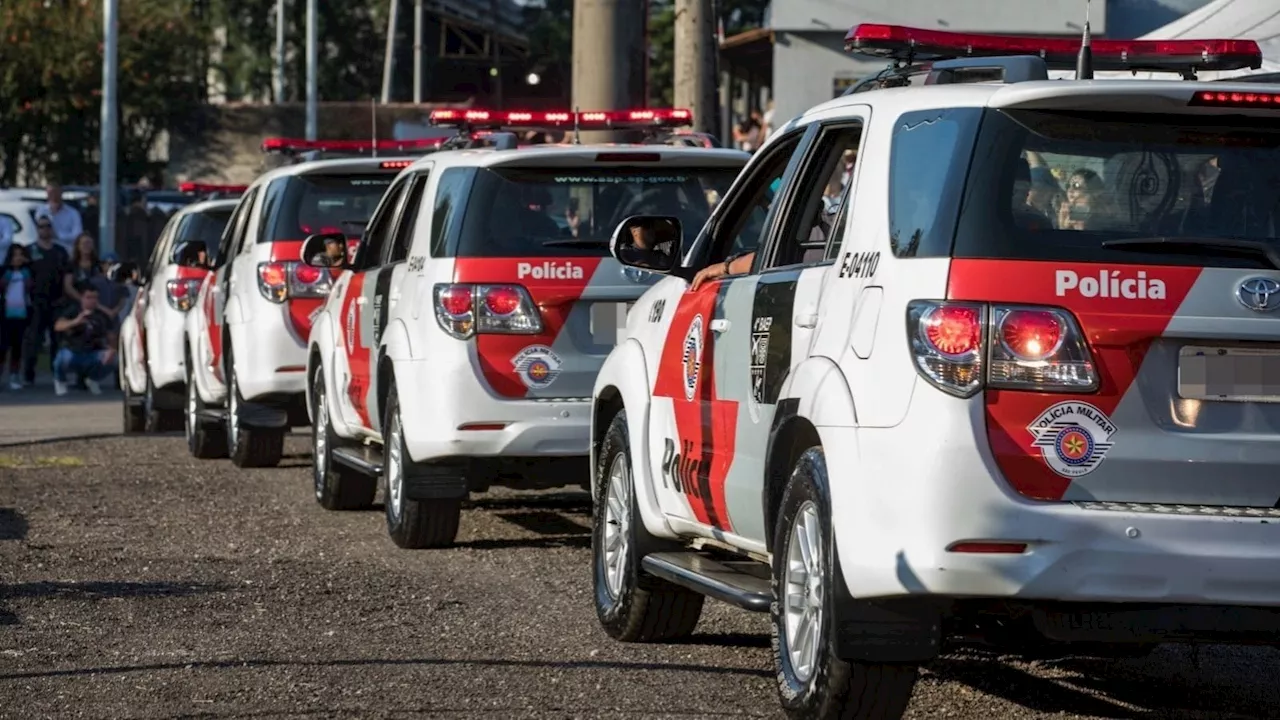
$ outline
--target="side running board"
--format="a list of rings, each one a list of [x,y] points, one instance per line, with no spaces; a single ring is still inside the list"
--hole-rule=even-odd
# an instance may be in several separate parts
[[[749,611],[768,613],[773,597],[767,566],[754,561],[722,561],[713,559],[701,553],[691,552],[661,552],[645,556],[642,561],[643,569],[655,576]]]
[[[356,447],[336,447],[332,449],[332,457],[334,461],[363,474],[378,477],[382,474],[382,454],[380,450],[366,446]]]

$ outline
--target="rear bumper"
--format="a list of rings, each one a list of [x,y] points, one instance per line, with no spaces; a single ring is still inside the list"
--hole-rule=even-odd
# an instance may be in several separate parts
[[[591,405],[590,400],[498,400],[481,388],[464,355],[460,367],[451,367],[440,359],[400,361],[395,364],[395,375],[407,450],[415,462],[426,462],[453,457],[492,457],[515,458],[587,456],[590,439]],[[467,429],[467,425],[502,425],[501,429]]]
[[[274,312],[257,312],[251,322],[233,330],[233,356],[242,398],[251,401],[272,396],[304,396],[306,389],[306,368],[307,356],[305,343],[295,335],[283,309],[273,305]]]
[[[944,596],[1095,602],[1208,604],[1280,607],[1280,514],[1226,515],[1186,508],[1032,501],[1014,493],[999,472],[988,449],[981,398],[967,401],[948,397],[927,387],[917,387],[911,412],[899,427],[883,429],[821,428],[831,478],[834,527],[844,577],[854,597]],[[959,552],[948,550],[957,543],[1026,543],[1026,552]]]

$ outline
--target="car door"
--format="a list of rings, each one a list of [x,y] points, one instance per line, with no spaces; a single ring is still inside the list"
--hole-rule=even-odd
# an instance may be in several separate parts
[[[147,338],[149,327],[160,327],[154,316],[167,305],[165,285],[167,278],[165,271],[170,254],[170,248],[179,220],[170,219],[156,244],[141,277],[141,282],[132,311],[135,324],[135,345],[131,350],[133,361],[141,367],[147,367],[149,353]]]
[[[386,250],[393,236],[397,214],[407,194],[410,175],[405,174],[395,180],[388,189],[371,217],[356,253],[351,271],[340,280],[341,301],[337,315],[338,330],[335,347],[342,351],[335,354],[336,366],[335,384],[340,394],[338,405],[347,423],[375,433],[377,428],[372,397],[377,393],[372,381],[372,355],[375,344],[370,303]]]
[[[661,475],[655,480],[660,505],[668,516],[696,527],[740,534],[744,529],[742,522],[753,513],[741,500],[726,493],[736,452],[739,409],[747,398],[745,351],[749,348],[749,318],[735,328],[725,310],[736,303],[750,309],[756,279],[754,275],[729,277],[705,284],[696,291],[686,291],[677,302],[658,363],[648,433],[651,466]],[[722,262],[729,256],[759,248],[777,214],[778,190],[798,167],[799,151],[810,140],[804,129],[791,132],[762,151],[745,170],[691,252],[705,258],[705,264]],[[739,337],[743,350],[735,357],[715,348],[729,348]],[[741,364],[741,377],[733,370],[734,363]],[[731,387],[736,378],[744,385],[740,388]],[[751,520],[745,520],[745,529],[750,532]]]
[[[222,360],[223,349],[222,344],[225,309],[229,291],[232,262],[246,233],[249,219],[259,188],[253,188],[241,199],[227,225],[220,242],[218,251],[213,260],[213,271],[207,277],[208,288],[202,308],[205,316],[210,354],[208,361],[216,380],[223,385],[226,381]]]

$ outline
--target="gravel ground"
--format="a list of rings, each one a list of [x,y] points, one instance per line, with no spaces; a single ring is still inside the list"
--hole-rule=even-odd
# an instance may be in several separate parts
[[[696,637],[682,644],[641,646],[610,642],[598,628],[590,600],[588,499],[581,493],[499,494],[484,496],[464,515],[459,548],[440,551],[398,551],[387,538],[381,512],[326,513],[311,500],[306,439],[290,437],[285,462],[275,470],[239,471],[225,461],[193,461],[179,437],[95,437],[116,430],[116,412],[108,425],[83,439],[0,446],[0,717],[191,718],[258,717],[778,717],[765,618],[709,601]],[[1142,660],[1029,663],[948,657],[925,670],[909,718],[1280,718],[1280,663],[1274,650],[1215,647],[1199,651],[1167,647]],[[16,435],[4,427],[23,420],[18,407],[0,407],[0,443]]]

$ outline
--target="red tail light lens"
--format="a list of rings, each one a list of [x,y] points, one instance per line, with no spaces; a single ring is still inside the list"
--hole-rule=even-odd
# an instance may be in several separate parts
[[[519,292],[512,288],[504,287],[495,287],[488,290],[484,297],[484,303],[489,312],[502,316],[509,315],[519,309],[522,298]]]
[[[166,282],[166,298],[169,305],[175,309],[184,312],[190,309],[195,303],[201,281],[197,279],[172,279]]]
[[[289,299],[326,297],[330,289],[330,277],[324,270],[294,261],[261,262],[258,267],[258,287],[264,298],[274,303],[282,303]]]
[[[971,397],[985,385],[994,388],[1043,392],[1090,392],[1097,389],[1098,380],[1091,354],[1075,319],[1068,311],[1059,308],[994,305],[990,307],[980,303],[914,301],[908,305],[908,330],[917,371],[935,387],[958,397]]]
[[[434,290],[437,322],[448,334],[459,339],[466,339],[476,334],[536,334],[542,331],[541,314],[526,289],[519,285],[439,284]]]
[[[1000,321],[998,332],[1003,349],[1017,359],[1034,362],[1043,361],[1056,353],[1060,346],[1064,336],[1062,323],[1055,313],[1048,311],[1026,310],[1014,310],[1006,313]]]

